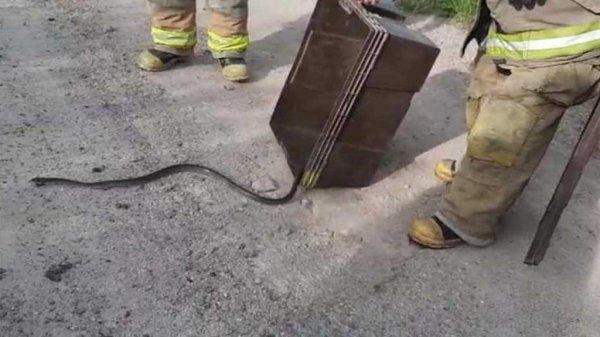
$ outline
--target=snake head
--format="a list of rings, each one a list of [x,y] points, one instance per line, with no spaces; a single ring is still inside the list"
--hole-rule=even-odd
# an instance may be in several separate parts
[[[30,180],[30,181],[36,185],[34,186],[41,187],[39,186],[44,186],[46,183],[44,179],[44,178],[37,177]]]

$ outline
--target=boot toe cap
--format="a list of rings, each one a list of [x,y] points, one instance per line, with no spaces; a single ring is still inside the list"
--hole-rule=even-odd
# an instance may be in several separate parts
[[[462,241],[459,239],[455,239],[449,240],[445,238],[441,226],[432,218],[419,218],[414,220],[409,230],[409,237],[417,243],[428,248],[440,249],[443,248],[449,248],[457,246]]]
[[[166,64],[162,62],[162,60],[148,51],[149,50],[145,50],[138,55],[136,62],[139,68],[148,71],[160,71],[166,69]]]
[[[243,64],[231,64],[223,67],[222,72],[224,78],[228,80],[237,82],[247,80],[249,77],[249,70],[247,66]]]
[[[435,167],[435,171],[434,172],[436,177],[443,182],[448,183],[452,182],[454,178],[455,172],[456,161],[451,159],[443,159],[438,162]]]

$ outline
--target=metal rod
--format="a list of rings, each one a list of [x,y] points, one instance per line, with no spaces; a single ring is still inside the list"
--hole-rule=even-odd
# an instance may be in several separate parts
[[[600,96],[595,104],[577,144],[558,184],[550,202],[539,225],[533,241],[525,259],[524,263],[530,265],[538,265],[544,258],[547,250],[550,244],[551,238],[563,212],[568,204],[584,170],[600,139],[600,115],[597,111],[600,103]]]

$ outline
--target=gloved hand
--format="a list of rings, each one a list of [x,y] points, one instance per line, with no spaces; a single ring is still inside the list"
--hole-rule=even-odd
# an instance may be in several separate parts
[[[373,6],[378,4],[379,0],[358,0],[358,2],[364,5],[369,5]]]
[[[509,0],[509,4],[513,6],[515,9],[520,11],[524,8],[531,10],[535,8],[537,6],[541,6],[545,5],[546,1],[547,0]]]

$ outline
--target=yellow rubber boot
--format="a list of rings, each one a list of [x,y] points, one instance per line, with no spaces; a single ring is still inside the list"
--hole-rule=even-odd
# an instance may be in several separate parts
[[[453,180],[456,170],[456,161],[451,159],[443,159],[438,162],[435,167],[434,173],[436,177],[440,180],[445,183],[449,183]]]
[[[222,76],[227,80],[234,82],[242,82],[248,80],[250,76],[248,66],[243,58],[221,58],[217,60],[222,70]]]
[[[139,68],[143,70],[153,72],[157,72],[166,70],[170,68],[176,64],[185,60],[189,57],[187,56],[182,56],[153,49],[149,49],[142,52],[138,55],[136,63]]]
[[[436,217],[431,217],[429,218],[419,218],[414,220],[409,230],[408,236],[413,241],[426,248],[439,249],[443,249],[456,247],[464,241],[446,226]]]

